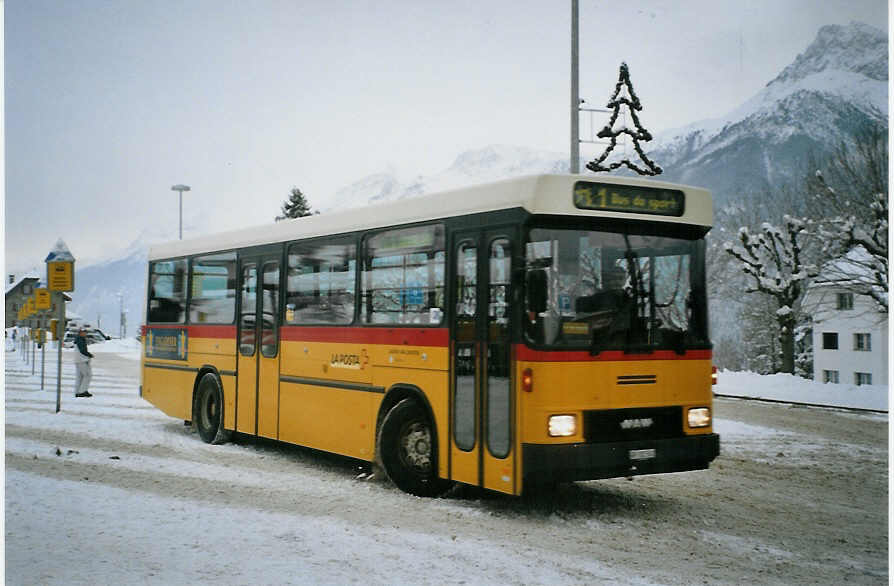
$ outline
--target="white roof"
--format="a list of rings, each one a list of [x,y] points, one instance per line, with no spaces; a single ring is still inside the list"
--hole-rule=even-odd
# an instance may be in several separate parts
[[[408,223],[441,219],[469,214],[516,208],[523,208],[533,214],[544,214],[623,218],[705,226],[712,225],[712,205],[710,193],[703,189],[637,178],[604,176],[544,174],[521,177],[380,204],[294,219],[265,225],[153,246],[149,251],[150,260],[176,257],[350,232],[362,229],[373,229]],[[573,189],[576,181],[624,184],[683,190],[686,194],[685,213],[680,217],[659,216],[628,213],[582,210],[573,205]]]
[[[24,281],[29,279],[34,280],[40,281],[41,277],[32,271],[27,274],[22,276],[15,280],[15,282],[6,285],[5,293],[8,294],[16,287]]]

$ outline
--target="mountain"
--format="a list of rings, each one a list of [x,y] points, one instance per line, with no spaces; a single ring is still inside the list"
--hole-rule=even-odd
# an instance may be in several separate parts
[[[712,190],[721,204],[733,198],[785,182],[809,170],[804,167],[811,156],[820,161],[831,153],[842,141],[849,142],[855,133],[868,126],[888,126],[888,42],[886,32],[865,24],[853,23],[846,26],[832,25],[822,27],[812,44],[775,78],[753,97],[721,119],[704,121],[656,136],[655,145],[647,154],[665,169],[662,179],[680,183],[704,186]]]
[[[886,32],[863,23],[823,26],[810,46],[758,93],[722,118],[696,122],[686,127],[658,133],[652,142],[643,144],[648,156],[665,169],[657,179],[705,187],[713,191],[718,204],[785,183],[804,174],[809,158],[821,162],[843,141],[847,142],[865,126],[888,126],[888,42]],[[402,183],[392,172],[369,176],[336,192],[338,207],[364,205],[524,174],[568,171],[568,155],[520,147],[494,145],[460,154],[452,166],[439,174]]]
[[[323,210],[350,207],[357,207],[387,201],[392,201],[445,190],[527,174],[548,173],[564,173],[568,171],[567,156],[560,153],[538,150],[524,147],[503,145],[491,145],[481,149],[467,151],[459,155],[449,168],[429,177],[418,176],[409,181],[401,182],[393,171],[368,176],[337,191],[330,207]]]
[[[76,266],[75,291],[71,293],[72,299],[67,308],[67,314],[76,314],[88,323],[103,330],[107,335],[118,336],[120,331],[120,315],[123,309],[125,316],[127,337],[133,337],[142,321],[147,269],[147,246],[139,247],[131,246],[126,255],[121,258],[87,266],[81,268]]]
[[[810,154],[818,160],[865,125],[888,126],[888,42],[886,32],[864,24],[855,23],[845,26],[824,26],[807,49],[754,96],[721,119],[697,122],[682,129],[664,132],[644,146],[651,147],[647,154],[666,170],[658,179],[702,186],[713,191],[719,204],[801,175]],[[363,178],[338,190],[325,211],[411,197],[427,193],[531,173],[562,173],[568,170],[568,154],[515,146],[493,145],[461,153],[449,167],[437,174],[402,180],[391,170]],[[120,304],[118,293],[122,293],[128,316],[128,335],[132,335],[142,318],[147,249],[150,242],[168,240],[173,236],[144,233],[125,251],[103,262],[77,267],[76,288],[70,308],[91,322],[101,315],[103,327],[110,333],[117,333]]]

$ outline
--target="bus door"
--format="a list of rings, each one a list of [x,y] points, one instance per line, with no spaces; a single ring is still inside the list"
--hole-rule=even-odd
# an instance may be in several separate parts
[[[515,456],[512,443],[515,402],[512,393],[510,340],[512,239],[506,231],[476,230],[456,233],[453,243],[455,307],[453,320],[451,416],[450,467],[452,479],[507,493],[515,493]]]
[[[237,387],[236,428],[239,432],[271,438],[278,438],[279,364],[280,256],[279,252],[265,255],[242,257],[240,264],[240,285],[241,307],[238,328],[238,380]]]

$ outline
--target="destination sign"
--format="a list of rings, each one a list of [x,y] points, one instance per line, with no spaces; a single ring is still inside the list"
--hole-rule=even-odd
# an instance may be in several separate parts
[[[574,187],[574,203],[577,208],[584,209],[648,214],[678,217],[684,215],[685,197],[683,192],[679,190],[629,185],[578,181]]]

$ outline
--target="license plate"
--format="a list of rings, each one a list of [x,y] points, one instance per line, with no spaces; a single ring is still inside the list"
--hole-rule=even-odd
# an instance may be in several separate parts
[[[642,449],[638,450],[629,450],[629,459],[632,461],[637,461],[653,459],[656,457],[656,449]]]

